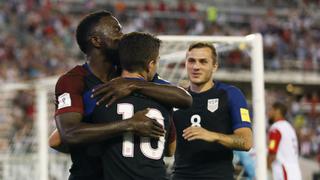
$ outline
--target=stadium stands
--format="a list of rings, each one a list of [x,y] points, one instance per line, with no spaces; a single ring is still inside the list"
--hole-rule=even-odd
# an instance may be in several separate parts
[[[320,0],[310,0],[299,6],[299,1],[285,1],[275,0],[271,1],[257,0],[245,1],[241,6],[246,7],[251,6],[253,11],[247,12],[220,10],[218,6],[210,8],[185,1],[174,1],[177,3],[170,3],[166,1],[140,1],[115,1],[111,4],[105,4],[101,6],[114,12],[115,16],[119,17],[125,32],[136,31],[146,31],[162,35],[168,34],[189,35],[244,35],[257,32],[262,33],[264,38],[264,49],[265,69],[273,71],[287,70],[302,73],[310,71],[320,73],[320,31],[319,16],[313,10],[320,7]],[[99,2],[91,1],[76,1],[40,4],[39,1],[31,0],[24,2],[8,0],[0,3],[0,83],[25,81],[50,76],[61,74],[84,59],[77,47],[74,38],[75,28],[80,18],[91,9],[100,8]],[[283,99],[291,104],[290,116],[299,136],[301,156],[313,158],[320,152],[320,107],[319,88],[305,93],[295,93],[285,90],[268,89],[267,94],[269,104],[276,100]],[[19,148],[19,143],[26,144],[32,144],[32,139],[28,138],[33,126],[34,110],[33,94],[27,91],[23,91],[16,94],[8,94],[0,97],[0,121],[3,125],[0,130],[0,152],[7,151],[19,151],[32,152],[32,146],[22,146],[30,148],[24,149]],[[232,51],[225,58],[221,69],[248,69],[249,65],[247,60],[241,56],[240,52]],[[13,99],[10,104],[3,107],[4,98]],[[4,110],[8,107],[14,109],[14,114],[9,114]],[[276,9],[264,8],[260,11],[262,5],[278,7]],[[225,1],[223,5],[234,6],[229,1]],[[11,146],[9,140],[15,141],[15,146]]]

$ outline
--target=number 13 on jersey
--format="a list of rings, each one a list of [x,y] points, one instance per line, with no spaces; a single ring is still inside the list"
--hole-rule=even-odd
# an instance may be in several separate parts
[[[150,138],[146,137],[140,137],[140,148],[143,155],[151,159],[153,159],[157,160],[161,158],[164,150],[165,137],[160,137],[158,141],[158,147],[156,148],[151,147]],[[124,157],[134,157],[134,137],[132,133],[125,133],[123,137],[122,149],[122,153]],[[122,115],[122,119],[125,120],[132,117],[134,113],[134,107],[132,104],[126,103],[122,103],[117,105],[117,113]],[[148,113],[145,115],[150,118],[154,119],[164,127],[164,119],[160,111],[156,109],[150,109]]]

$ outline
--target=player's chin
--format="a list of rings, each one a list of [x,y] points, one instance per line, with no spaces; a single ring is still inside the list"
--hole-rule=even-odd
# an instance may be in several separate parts
[[[195,78],[191,77],[190,80],[191,83],[198,85],[200,85],[204,83],[203,79],[199,78]]]

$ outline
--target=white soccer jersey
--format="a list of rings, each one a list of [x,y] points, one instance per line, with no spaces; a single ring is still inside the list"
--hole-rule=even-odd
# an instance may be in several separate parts
[[[273,180],[301,180],[301,173],[298,160],[298,144],[297,137],[295,131],[288,121],[284,120],[281,120],[274,123],[271,127],[269,131],[269,153],[276,154],[276,159],[272,164]]]

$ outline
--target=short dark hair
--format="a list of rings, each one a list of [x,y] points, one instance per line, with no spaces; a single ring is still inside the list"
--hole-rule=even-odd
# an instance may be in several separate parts
[[[146,33],[137,32],[133,32],[123,36],[119,44],[119,57],[121,65],[122,68],[130,72],[139,72],[145,70],[146,67],[150,60],[155,59],[156,59],[158,55],[161,42],[158,38],[150,34]]]
[[[286,116],[287,112],[287,108],[285,104],[280,102],[277,102],[273,103],[272,107],[277,110],[281,110],[280,111],[283,117]]]
[[[106,17],[111,16],[113,15],[109,12],[104,10],[100,10],[102,11],[96,11],[87,15],[82,19],[77,27],[76,32],[76,39],[80,49],[83,53],[87,54],[88,49],[89,45],[88,41],[89,37],[92,32],[94,27],[95,27],[102,17]]]
[[[212,63],[216,64],[217,62],[217,53],[215,48],[212,43],[208,42],[196,42],[194,43],[193,43],[189,46],[188,51],[191,51],[192,49],[201,48],[207,48],[211,49],[212,54],[212,58],[214,62]]]

